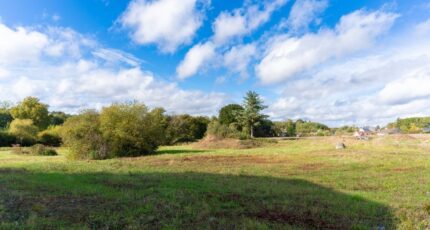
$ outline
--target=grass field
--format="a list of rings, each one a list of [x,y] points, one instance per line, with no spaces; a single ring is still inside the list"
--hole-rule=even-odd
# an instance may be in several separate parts
[[[347,149],[335,151],[334,144],[340,140],[333,137],[294,141],[282,141],[259,148],[244,150],[202,150],[187,146],[161,147],[157,155],[143,157],[97,161],[70,161],[63,156],[68,149],[60,149],[61,156],[49,157],[15,155],[7,150],[0,151],[0,229],[166,229],[379,229],[430,229],[430,141],[423,139],[417,139],[405,136],[379,138],[369,141],[346,140]]]

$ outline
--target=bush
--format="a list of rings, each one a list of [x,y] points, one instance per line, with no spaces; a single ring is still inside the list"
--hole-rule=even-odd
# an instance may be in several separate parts
[[[164,135],[164,130],[160,121],[160,117],[155,114],[150,113],[145,105],[136,103],[130,104],[115,104],[109,107],[103,109],[100,115],[100,128],[103,138],[108,145],[110,155],[113,157],[134,156],[139,156],[153,153],[157,149],[160,142]]]
[[[208,135],[213,136],[219,138],[229,138],[246,139],[247,136],[246,132],[243,132],[239,131],[237,125],[234,123],[230,124],[229,126],[222,124],[217,120],[213,120],[208,124],[207,133]]]
[[[44,145],[58,147],[61,145],[62,141],[61,137],[60,136],[60,126],[52,126],[45,130],[43,131],[38,134],[38,143],[40,143]]]
[[[39,155],[37,156],[54,156],[58,155],[58,154],[55,149],[45,146],[41,144],[37,144],[35,145],[27,148],[18,146],[12,148],[12,152],[16,154]]]
[[[9,133],[2,131],[0,131],[0,147],[9,147],[13,145],[16,141],[16,140],[15,136]]]
[[[55,149],[51,148],[41,144],[37,144],[31,147],[30,146],[29,152],[31,155],[48,156],[54,156],[58,155],[58,154]]]
[[[15,136],[16,138],[16,142],[18,143],[22,146],[30,146],[35,144],[37,139],[37,135],[38,129],[34,124],[33,126],[33,121],[29,119],[16,119],[11,122],[9,130],[9,133]]]
[[[146,105],[135,103],[129,104],[115,104],[109,107],[103,108],[100,114],[94,111],[88,111],[76,116],[70,118],[66,121],[61,129],[61,136],[65,145],[70,147],[70,157],[76,159],[102,159],[127,156],[139,156],[153,153],[162,142],[164,134],[164,127],[163,116],[160,116],[159,110],[149,112]]]
[[[87,111],[79,115],[72,117],[65,122],[61,129],[60,134],[65,145],[69,147],[70,151],[68,156],[73,159],[103,159],[108,157],[107,145],[105,141],[103,140],[100,128],[99,114],[94,111]]]

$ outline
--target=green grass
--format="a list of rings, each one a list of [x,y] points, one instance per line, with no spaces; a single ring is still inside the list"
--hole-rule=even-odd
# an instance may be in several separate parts
[[[162,147],[154,156],[96,161],[70,161],[65,158],[66,149],[59,149],[60,156],[37,156],[13,155],[8,148],[0,150],[0,229],[199,229],[376,229],[381,226],[387,229],[430,229],[430,142],[412,139],[387,137],[370,141],[346,140],[347,150],[334,150],[334,144],[339,141],[335,138],[325,138],[295,141],[283,141],[260,148],[244,150],[201,150],[186,146]]]

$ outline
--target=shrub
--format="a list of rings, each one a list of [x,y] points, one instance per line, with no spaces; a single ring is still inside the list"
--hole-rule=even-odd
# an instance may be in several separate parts
[[[1,131],[0,132],[0,147],[9,147],[13,145],[11,144],[14,144],[16,140],[15,136],[7,132]]]
[[[193,117],[189,115],[179,115],[173,116],[168,117],[168,123],[166,129],[165,136],[165,140],[166,138],[165,144],[174,144],[182,142],[190,142],[198,140],[203,138],[206,132],[209,121],[209,119],[205,117]]]
[[[23,146],[30,146],[36,143],[36,141],[38,129],[34,124],[33,126],[33,121],[29,119],[16,119],[11,122],[9,130],[10,134],[14,135],[16,138],[16,142]]]
[[[50,126],[48,129],[43,131],[38,134],[38,143],[40,143],[44,145],[57,147],[61,145],[62,141],[60,135],[60,126]]]
[[[29,153],[33,155],[46,156],[53,156],[58,155],[58,154],[55,149],[51,148],[41,144],[37,144],[29,148]]]
[[[208,124],[207,133],[208,135],[213,136],[219,138],[231,138],[246,139],[247,135],[247,134],[248,133],[239,131],[237,125],[234,123],[230,124],[229,126],[221,124],[218,120],[213,120]]]
[[[115,104],[109,107],[103,108],[103,109],[100,115],[100,128],[103,138],[108,145],[110,153],[112,157],[133,156],[138,156],[150,154],[154,152],[157,149],[164,134],[164,130],[159,117],[154,114],[150,113],[145,105],[137,103],[132,103],[130,104]]]
[[[94,111],[85,111],[85,112],[77,116],[72,117],[65,122],[61,129],[60,134],[65,145],[69,147],[70,151],[68,156],[73,159],[103,159],[108,157],[108,151],[106,142],[103,140],[100,128],[99,114]]]
[[[94,111],[88,111],[81,114],[70,118],[66,121],[61,129],[61,136],[65,145],[70,147],[70,157],[77,159],[102,159],[127,156],[137,156],[149,154],[154,152],[163,140],[164,130],[163,116],[160,116],[159,110],[149,112],[146,105],[135,103],[129,104],[115,104],[109,107],[103,108],[100,114]]]
[[[58,155],[58,154],[55,149],[45,146],[41,144],[37,144],[27,148],[24,147],[16,146],[12,148],[12,152],[16,154],[26,154],[30,155],[47,156],[54,156]]]

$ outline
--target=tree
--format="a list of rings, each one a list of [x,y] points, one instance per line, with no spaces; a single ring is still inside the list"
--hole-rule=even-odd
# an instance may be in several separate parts
[[[76,116],[72,117],[65,122],[60,130],[60,134],[65,145],[70,148],[69,157],[75,159],[103,159],[108,158],[108,154],[109,154],[106,142],[103,140],[102,135],[100,128],[100,122],[98,113],[92,110],[88,110]]]
[[[166,140],[167,140],[166,144],[173,144],[181,142],[190,142],[199,139],[203,138],[205,133],[206,133],[207,127],[209,123],[209,119],[205,117],[193,117],[187,114],[182,115],[178,115],[169,117],[169,121],[168,126],[166,130]]]
[[[11,115],[12,115],[14,119],[29,119],[33,121],[34,125],[38,127],[41,131],[47,128],[50,122],[48,109],[48,105],[41,103],[38,98],[32,97],[27,97],[21,102],[16,106],[11,109]]]
[[[33,126],[33,121],[29,119],[16,119],[12,121],[10,125],[9,132],[10,133],[15,136],[18,143],[25,146],[34,144],[36,141],[38,129],[34,124]]]
[[[7,128],[7,127],[13,119],[12,114],[11,116],[10,111],[4,109],[0,109],[0,129],[4,129]]]
[[[70,117],[71,116],[63,112],[61,112],[55,111],[57,112],[53,112],[49,113],[50,123],[50,125],[56,126],[61,125],[66,121],[66,119]]]
[[[244,109],[238,115],[238,119],[240,122],[246,129],[249,133],[250,137],[253,138],[254,136],[254,128],[259,125],[262,120],[268,116],[261,114],[261,111],[268,107],[262,104],[264,103],[260,97],[256,92],[250,91],[249,91],[244,98],[243,107]]]
[[[241,105],[235,104],[231,104],[227,105],[222,108],[221,109],[219,113],[218,120],[220,123],[227,126],[233,123],[237,123],[238,121],[237,113],[238,115],[242,110],[243,112],[243,108]]]
[[[163,132],[162,122],[158,119],[160,118],[157,113],[151,114],[148,109],[144,104],[133,102],[134,103],[115,104],[103,109],[100,114],[100,125],[102,134],[108,145],[110,154],[115,157],[130,156],[138,156],[153,153],[158,147],[162,138]]]

